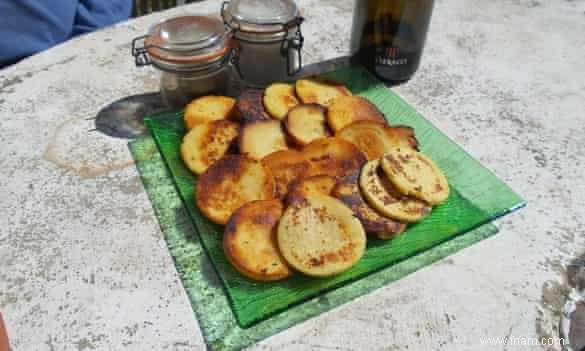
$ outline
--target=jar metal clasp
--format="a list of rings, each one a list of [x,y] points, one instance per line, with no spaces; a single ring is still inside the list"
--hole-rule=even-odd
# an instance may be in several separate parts
[[[221,5],[220,14],[226,28],[226,30],[231,31],[235,31],[239,29],[239,25],[237,21],[232,17],[230,16],[229,22],[226,18],[226,12],[228,5],[229,7],[230,1],[228,0],[224,0]]]
[[[148,47],[145,44],[145,39],[150,35],[144,35],[135,38],[132,40],[132,44],[131,53],[135,60],[135,66],[140,67],[149,65],[153,64],[147,52]]]
[[[288,32],[289,28],[296,28],[293,36],[287,35],[281,44],[281,55],[286,56],[287,66],[287,72],[289,76],[295,76],[302,68],[302,55],[301,51],[304,43],[304,37],[301,31],[301,25],[305,18],[299,16],[286,25],[287,31]],[[291,58],[291,52],[293,56]]]

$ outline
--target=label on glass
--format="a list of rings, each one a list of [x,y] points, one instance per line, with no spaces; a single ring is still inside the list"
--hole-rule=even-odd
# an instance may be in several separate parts
[[[399,66],[408,64],[408,57],[402,54],[400,48],[396,47],[384,47],[376,49],[375,62],[377,65],[392,66]]]

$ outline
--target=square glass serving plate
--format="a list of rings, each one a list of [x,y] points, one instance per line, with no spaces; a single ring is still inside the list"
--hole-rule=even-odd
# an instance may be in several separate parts
[[[493,223],[488,223],[436,246],[380,270],[361,279],[324,293],[246,328],[242,328],[237,322],[224,288],[203,248],[189,216],[178,193],[174,182],[153,139],[150,136],[136,139],[128,144],[134,158],[146,192],[151,202],[177,271],[190,302],[208,349],[228,351],[241,349],[308,319],[330,310],[386,285],[454,253],[496,234],[497,230]]]
[[[408,125],[414,128],[422,151],[436,161],[445,173],[452,189],[449,199],[444,203],[434,208],[431,214],[422,222],[409,226],[405,233],[392,240],[384,241],[369,237],[366,253],[360,261],[348,271],[332,277],[323,279],[313,278],[297,274],[286,280],[275,282],[256,282],[243,277],[229,264],[224,255],[222,245],[223,227],[215,224],[205,218],[195,206],[194,193],[197,177],[184,166],[180,156],[180,144],[186,131],[183,125],[182,113],[168,113],[147,118],[146,123],[156,143],[216,272],[221,279],[238,324],[245,328],[331,290],[363,278],[382,269],[421,253],[522,206],[524,201],[504,183],[441,132],[404,101],[361,67],[351,67],[324,75],[343,83],[355,94],[370,99],[387,117],[390,124]]]

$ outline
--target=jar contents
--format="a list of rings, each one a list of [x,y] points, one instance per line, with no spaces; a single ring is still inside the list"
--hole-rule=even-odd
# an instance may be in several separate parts
[[[197,97],[211,94],[224,95],[229,84],[231,67],[226,66],[204,75],[199,72],[161,72],[161,78],[160,87],[162,98],[167,106],[181,108]]]

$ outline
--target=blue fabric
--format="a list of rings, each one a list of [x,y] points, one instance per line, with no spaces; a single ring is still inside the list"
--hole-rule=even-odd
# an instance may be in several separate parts
[[[132,5],[132,0],[0,0],[0,67],[53,46],[77,35],[85,33],[122,21],[130,16]]]

